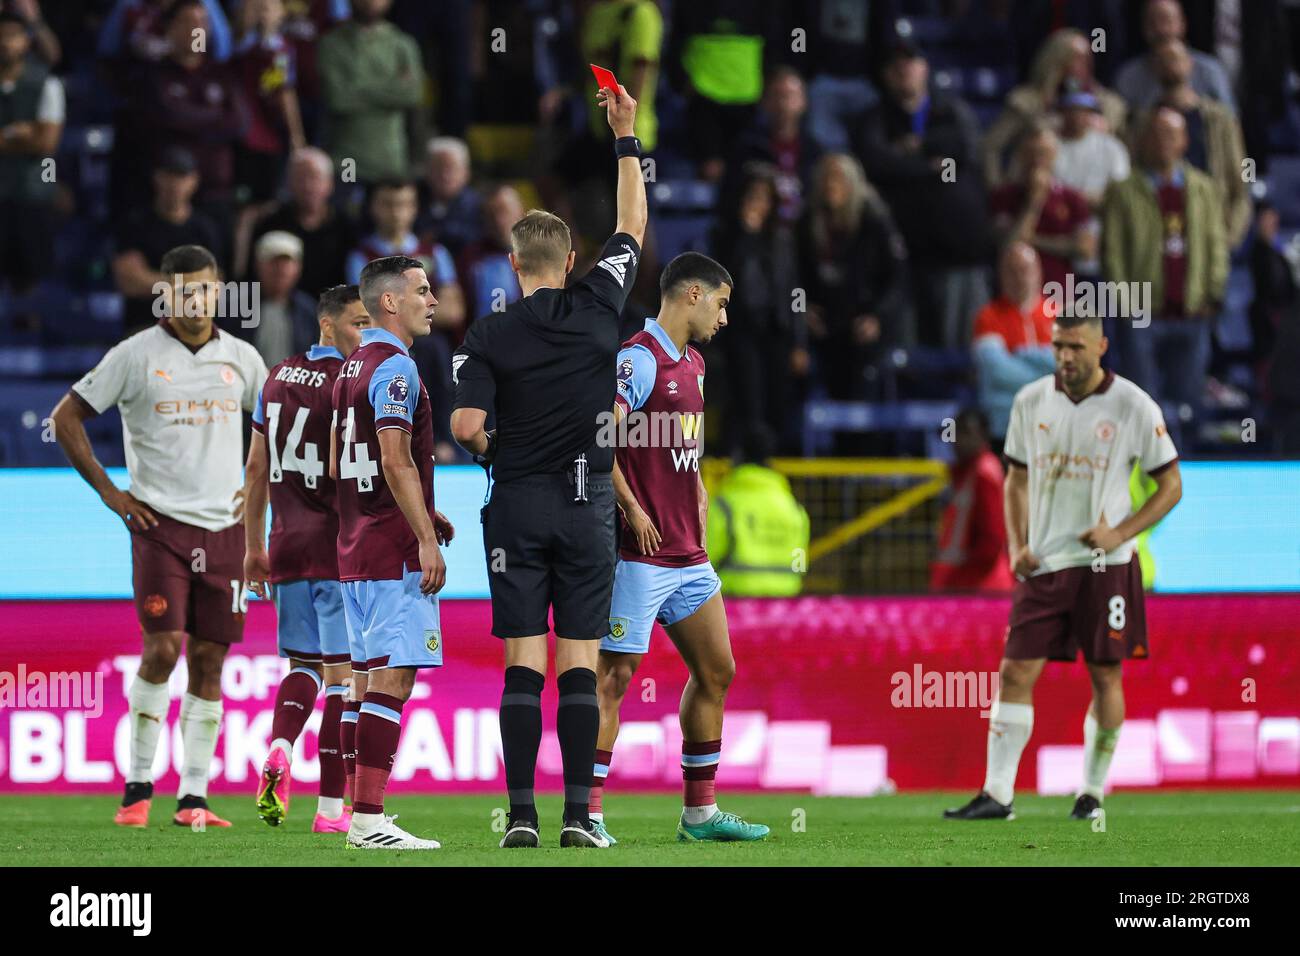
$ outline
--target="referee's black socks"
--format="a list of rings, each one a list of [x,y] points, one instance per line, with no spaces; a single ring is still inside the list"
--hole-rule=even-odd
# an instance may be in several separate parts
[[[561,749],[565,787],[564,821],[577,822],[585,827],[589,823],[588,804],[592,777],[591,772],[598,737],[600,720],[595,672],[586,668],[573,668],[558,676],[559,700],[557,714],[557,733]]]
[[[514,821],[527,820],[536,825],[538,820],[534,797],[535,770],[542,733],[541,694],[544,683],[544,675],[524,666],[512,666],[505,669],[505,680],[500,709],[500,727],[511,817]],[[566,779],[568,763],[565,757]],[[564,686],[562,676],[559,687]]]

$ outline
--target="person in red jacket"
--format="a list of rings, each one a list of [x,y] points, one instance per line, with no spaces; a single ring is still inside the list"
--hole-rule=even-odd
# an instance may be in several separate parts
[[[959,413],[955,421],[956,462],[952,469],[953,493],[942,517],[937,558],[931,565],[930,587],[931,591],[1011,591],[1013,584],[1008,559],[1003,507],[1003,467],[990,447],[988,421],[979,409],[969,408]]]

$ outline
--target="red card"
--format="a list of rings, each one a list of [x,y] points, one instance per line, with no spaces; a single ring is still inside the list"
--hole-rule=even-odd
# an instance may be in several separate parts
[[[594,64],[589,64],[598,84],[599,88],[610,89],[617,92],[619,85],[613,73],[609,70]]]

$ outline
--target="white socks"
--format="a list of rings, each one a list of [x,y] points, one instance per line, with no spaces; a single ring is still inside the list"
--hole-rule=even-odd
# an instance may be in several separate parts
[[[221,701],[208,701],[186,693],[182,699],[180,714],[183,748],[183,762],[178,797],[191,796],[206,798],[210,766],[215,752],[223,710]]]
[[[127,783],[151,783],[153,778],[152,768],[160,735],[165,723],[170,702],[167,683],[157,684],[147,682],[137,675],[128,691],[129,716],[131,729],[129,767],[126,779]]]
[[[698,825],[703,823],[710,819],[718,810],[716,803],[707,806],[697,807],[684,807],[683,812],[683,819],[686,824],[691,825]]]
[[[1021,754],[1031,735],[1033,723],[1033,704],[1004,703],[1000,699],[993,704],[990,716],[987,750],[987,766],[984,790],[994,799],[1004,805],[1012,803],[1015,781]]]
[[[328,798],[323,796],[318,798],[318,802],[317,813],[327,818],[333,820],[339,819],[342,815],[344,807],[344,803],[342,798]]]
[[[1091,795],[1100,802],[1103,798],[1106,779],[1122,726],[1111,729],[1102,728],[1093,716],[1090,708],[1085,718],[1084,727],[1084,782],[1080,793]]]

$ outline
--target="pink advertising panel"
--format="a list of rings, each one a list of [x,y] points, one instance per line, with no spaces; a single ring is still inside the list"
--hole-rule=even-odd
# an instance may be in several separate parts
[[[1008,607],[1006,598],[917,598],[738,600],[727,602],[739,674],[731,690],[719,782],[728,788],[796,790],[821,794],[866,795],[897,789],[977,788],[983,777],[987,712],[996,694],[998,663]],[[1112,768],[1116,787],[1297,786],[1300,770],[1300,595],[1158,595],[1148,599],[1152,657],[1124,668],[1129,717]],[[128,746],[125,689],[139,662],[138,628],[130,602],[0,602],[0,792],[117,792]],[[447,667],[421,675],[415,698],[408,704],[391,789],[395,792],[497,792],[504,787],[497,720],[502,648],[491,635],[487,601],[444,601],[442,608]],[[274,652],[274,609],[264,601],[251,603],[245,641],[230,652],[224,678],[225,714],[214,766],[213,793],[251,792],[267,748],[276,686],[287,666]],[[678,786],[680,741],[675,710],[687,673],[661,631],[628,691],[610,789],[671,790]],[[1034,734],[1021,765],[1020,787],[1046,793],[1070,793],[1079,783],[1083,718],[1090,696],[1082,662],[1049,666],[1037,690]],[[180,753],[175,702],[156,762],[160,792],[172,792]],[[539,766],[538,788],[555,791],[562,786],[559,749],[548,719]],[[293,775],[307,785],[315,781],[318,708],[298,746]],[[544,714],[554,715],[553,675],[544,696]],[[173,698],[184,692],[183,661],[173,678]]]

